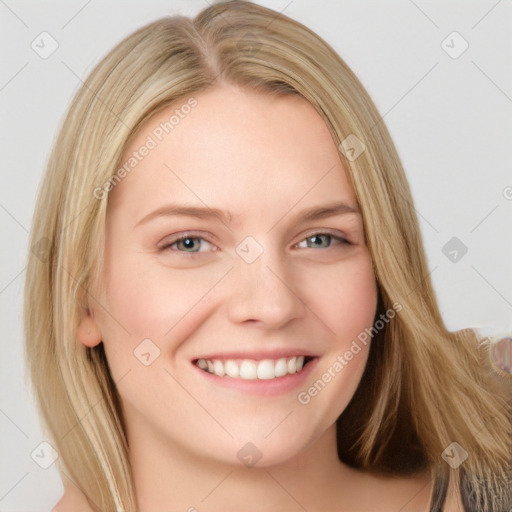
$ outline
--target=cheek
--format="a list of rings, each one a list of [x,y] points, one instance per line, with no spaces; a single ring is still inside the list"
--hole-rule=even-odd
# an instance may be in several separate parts
[[[360,332],[373,324],[377,306],[377,286],[369,255],[366,249],[351,259],[341,262],[335,266],[323,269],[319,268],[313,273],[307,273],[302,288],[307,291],[307,302],[311,309],[329,330],[330,334],[336,339],[337,344],[344,345],[357,337]]]
[[[367,362],[370,346],[370,338],[364,330],[372,327],[376,313],[378,296],[377,287],[369,255],[366,250],[355,258],[342,262],[334,271],[331,267],[327,272],[317,271],[314,276],[309,276],[309,286],[304,285],[310,291],[308,304],[325,326],[329,328],[329,344],[322,359],[308,385],[301,390],[297,397],[298,402],[306,411],[313,407],[320,426],[332,425],[347,406],[359,384]]]
[[[149,264],[147,257],[119,259],[108,275],[105,309],[108,310],[102,316],[106,341],[114,345],[135,348],[142,340],[149,338],[162,348],[170,348],[182,329],[197,317],[197,312],[203,310],[208,301],[208,294],[222,277],[224,269],[217,269],[213,272],[208,267],[185,270],[178,270],[165,267],[161,264]]]

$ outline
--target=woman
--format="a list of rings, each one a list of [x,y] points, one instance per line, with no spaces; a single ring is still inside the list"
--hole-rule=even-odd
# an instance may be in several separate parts
[[[378,112],[354,74],[326,43],[300,24],[269,9],[238,0],[209,6],[194,19],[169,17],[144,27],[120,43],[93,71],[71,106],[50,160],[34,217],[32,243],[46,246],[45,257],[32,256],[28,267],[25,309],[28,363],[42,416],[57,450],[66,492],[55,510],[147,511],[160,510],[429,510],[501,511],[510,509],[510,391],[505,380],[491,371],[488,345],[470,330],[453,333],[445,329],[431,285],[411,196],[396,150]]]

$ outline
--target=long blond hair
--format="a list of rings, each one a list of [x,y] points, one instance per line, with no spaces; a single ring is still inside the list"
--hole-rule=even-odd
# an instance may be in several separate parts
[[[450,333],[443,324],[431,282],[409,187],[394,144],[376,108],[358,79],[332,48],[302,24],[266,8],[238,0],[211,5],[192,19],[181,16],[165,17],[142,28],[123,40],[97,65],[75,97],[52,151],[35,210],[25,292],[26,363],[43,424],[59,453],[59,471],[78,486],[96,510],[136,512],[136,500],[119,397],[101,344],[91,350],[77,341],[76,328],[89,299],[88,289],[101,275],[107,199],[98,199],[95,192],[116,173],[124,149],[144,122],[166,106],[186,100],[216,82],[229,82],[275,94],[299,94],[312,104],[325,121],[337,146],[351,134],[364,144],[364,150],[355,160],[339,150],[363,215],[366,241],[372,258],[379,291],[379,314],[399,303],[402,310],[373,338],[366,370],[355,395],[338,420],[338,455],[343,462],[370,472],[386,474],[410,474],[428,468],[435,479],[445,485],[450,479],[462,488],[481,511],[503,510],[508,501],[511,455],[511,396],[509,384],[488,364],[489,343],[470,329]],[[459,468],[450,470],[441,453],[454,441],[470,454]]]

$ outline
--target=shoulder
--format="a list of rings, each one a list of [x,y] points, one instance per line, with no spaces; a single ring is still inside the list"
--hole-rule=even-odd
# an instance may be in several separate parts
[[[65,485],[64,494],[58,503],[54,507],[51,512],[93,512],[93,511],[83,493],[77,489],[74,485]]]

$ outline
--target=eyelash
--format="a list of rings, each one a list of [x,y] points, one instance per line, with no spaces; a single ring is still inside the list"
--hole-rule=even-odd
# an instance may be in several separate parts
[[[212,243],[200,236],[196,236],[193,234],[185,233],[177,238],[171,242],[166,244],[159,249],[162,251],[166,251],[171,250],[176,252],[193,256],[200,254],[205,251],[195,251],[191,252],[183,251],[170,248],[181,241],[189,239],[194,240],[202,240],[209,243],[213,245]],[[317,236],[330,236],[332,240],[337,240],[339,243],[339,245],[352,245],[349,241],[342,237],[329,231],[318,231],[309,234],[294,246],[296,246],[310,238]],[[328,249],[333,247],[333,243],[327,247],[320,249]],[[304,247],[307,249],[314,249],[314,247]]]

